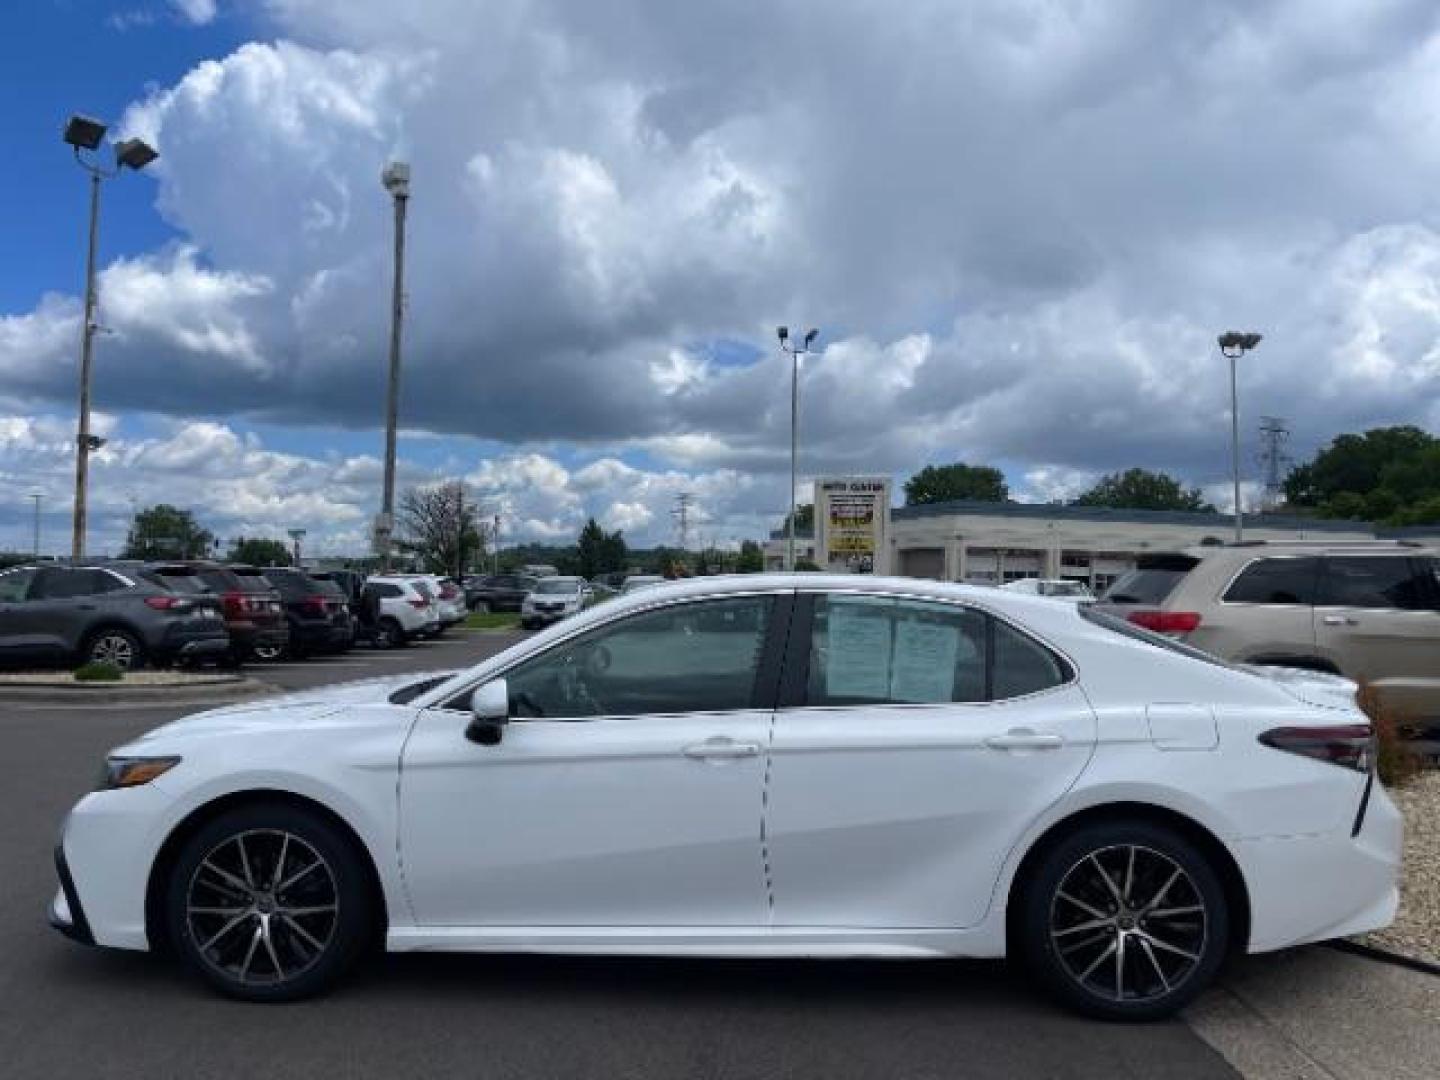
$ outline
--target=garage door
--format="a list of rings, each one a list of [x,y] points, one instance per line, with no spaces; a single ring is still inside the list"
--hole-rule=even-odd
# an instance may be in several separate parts
[[[900,575],[905,576],[943,580],[944,574],[945,553],[943,548],[916,548],[899,551],[900,561]]]

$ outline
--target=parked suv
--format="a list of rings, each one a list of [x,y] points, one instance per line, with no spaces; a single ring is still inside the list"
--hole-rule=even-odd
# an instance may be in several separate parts
[[[376,575],[366,581],[362,605],[373,597],[376,643],[389,647],[397,647],[417,638],[431,636],[439,627],[437,608],[428,590],[412,579],[402,576]]]
[[[338,584],[322,573],[312,574],[293,568],[267,568],[263,574],[280,595],[289,629],[289,655],[300,656],[316,653],[345,651],[352,645],[354,638],[352,619],[344,592]]]
[[[217,659],[228,652],[230,643],[218,600],[211,597],[179,595],[167,588],[162,579],[142,571],[93,566],[24,566],[0,573],[0,658],[67,662],[104,661],[128,670],[150,663],[164,664],[180,660]]]
[[[237,573],[237,569],[250,570],[254,568],[232,568],[213,563],[153,563],[147,570],[161,578],[172,591],[183,594],[206,594],[215,596],[220,603],[230,641],[229,660],[237,664],[254,657],[271,658],[283,652],[288,643],[289,633],[280,596],[260,573]]]
[[[467,605],[472,612],[498,612],[519,611],[525,598],[534,588],[538,579],[529,575],[517,574],[498,574],[467,579],[464,590]]]
[[[1408,720],[1426,726],[1440,725],[1440,559],[1434,551],[1403,543],[1374,542],[1354,544],[1298,543],[1244,543],[1141,558],[1137,568],[1116,580],[1099,603],[1144,628],[1184,639],[1188,643],[1226,659],[1256,664],[1289,666],[1336,673],[1372,684],[1382,701]]]

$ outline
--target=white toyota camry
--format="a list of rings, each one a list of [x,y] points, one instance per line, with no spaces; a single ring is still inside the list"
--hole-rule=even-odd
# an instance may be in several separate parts
[[[289,1000],[330,986],[366,949],[788,957],[1018,957],[1060,999],[1091,1014],[1122,1018],[1159,1017],[1195,996],[1232,949],[1260,952],[1381,927],[1394,917],[1401,820],[1374,775],[1372,733],[1347,681],[1308,673],[1238,669],[1089,609],[1036,597],[907,579],[764,575],[660,585],[602,604],[468,670],[353,684],[202,713],[160,728],[110,754],[100,788],[79,801],[63,826],[51,923],[75,939],[121,949],[169,947],[218,990],[250,1000]]]

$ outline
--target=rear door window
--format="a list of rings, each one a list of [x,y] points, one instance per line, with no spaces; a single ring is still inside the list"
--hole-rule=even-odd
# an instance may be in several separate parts
[[[1397,556],[1332,556],[1326,559],[1320,603],[1324,606],[1400,610],[1430,610],[1435,606],[1432,592],[1433,578],[1421,561]]]
[[[1311,557],[1259,559],[1245,567],[1228,588],[1222,598],[1224,602],[1239,603],[1314,605],[1320,562],[1318,558]]]
[[[119,587],[118,581],[103,571],[87,569],[57,569],[44,570],[37,585],[36,597],[51,600],[66,599],[96,595]]]
[[[32,582],[36,574],[35,570],[26,568],[15,570],[0,574],[0,602],[16,603],[26,599]]]

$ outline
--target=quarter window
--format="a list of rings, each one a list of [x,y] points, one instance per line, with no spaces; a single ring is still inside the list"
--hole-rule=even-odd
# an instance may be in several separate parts
[[[1325,606],[1411,610],[1427,610],[1436,606],[1432,591],[1434,578],[1421,562],[1402,557],[1366,556],[1340,556],[1327,559],[1321,602]]]
[[[1307,558],[1262,559],[1248,565],[1229,587],[1223,597],[1226,602],[1300,605],[1314,605],[1319,559]]]
[[[773,597],[740,597],[675,606],[630,617],[558,646],[505,672],[513,716],[518,718],[581,719],[592,717],[732,711],[756,707],[756,685],[760,659],[775,602]]]

